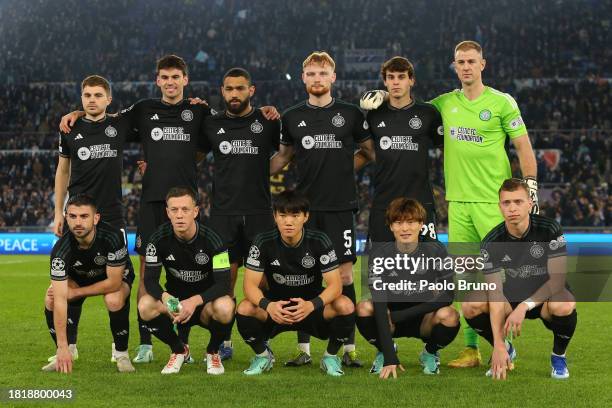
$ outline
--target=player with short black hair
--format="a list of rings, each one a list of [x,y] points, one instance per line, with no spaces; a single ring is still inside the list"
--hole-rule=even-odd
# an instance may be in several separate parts
[[[251,106],[251,99],[255,92],[255,87],[247,70],[237,67],[229,69],[224,75],[221,90],[226,109],[207,118],[204,127],[203,150],[207,152],[212,151],[214,166],[212,199],[209,225],[218,232],[228,247],[231,265],[231,294],[234,299],[234,289],[239,267],[243,264],[253,240],[257,234],[267,231],[274,227],[271,206],[269,162],[271,155],[278,150],[280,134],[280,121],[266,119],[261,110]],[[231,329],[219,350],[223,360],[232,357]]]
[[[430,163],[429,150],[443,145],[443,128],[440,113],[430,104],[416,101],[411,93],[416,80],[413,64],[408,59],[397,56],[384,62],[381,68],[381,76],[389,94],[389,100],[376,109],[367,112],[366,117],[374,141],[375,151],[374,194],[370,213],[368,234],[370,242],[394,242],[392,231],[384,223],[385,212],[392,200],[398,197],[409,197],[419,201],[427,209],[427,217],[423,225],[421,233],[435,239],[436,235],[436,213],[429,173]],[[355,168],[359,171],[369,160],[361,151],[355,157]]]
[[[462,310],[468,324],[473,328],[493,346],[490,369],[486,373],[496,379],[505,379],[507,370],[513,369],[513,362],[516,357],[516,352],[511,341],[512,337],[520,335],[524,319],[540,319],[546,328],[552,331],[554,339],[551,357],[551,378],[564,379],[569,377],[565,353],[577,325],[576,302],[566,283],[567,259],[566,242],[560,225],[552,219],[531,212],[533,204],[527,183],[521,179],[506,179],[499,190],[499,205],[504,221],[489,232],[481,244],[481,256],[485,259],[484,272],[487,283],[496,285],[486,292],[478,291],[471,293],[462,304]]]
[[[207,373],[215,375],[224,374],[224,368],[217,349],[231,327],[235,304],[228,295],[230,282],[229,263],[227,250],[218,234],[213,230],[197,221],[199,209],[195,194],[190,187],[174,187],[166,194],[167,212],[170,222],[160,226],[150,239],[146,246],[146,263],[144,282],[147,292],[138,302],[139,312],[147,328],[157,337],[171,348],[172,353],[168,362],[162,370],[162,374],[174,374],[179,372],[183,364],[190,356],[189,348],[173,330],[173,323],[179,327],[199,325],[210,330],[211,336],[206,351]],[[160,281],[162,265],[166,272],[166,289],[161,288]]]
[[[442,267],[442,263],[447,256],[446,248],[438,241],[420,234],[420,230],[426,218],[426,209],[416,200],[401,197],[393,200],[386,210],[386,224],[395,238],[395,242],[381,242],[373,243],[369,256],[369,276],[372,299],[359,302],[357,309],[357,325],[361,333],[378,351],[370,372],[378,375],[384,379],[397,376],[397,368],[403,369],[397,357],[397,351],[394,347],[393,338],[406,337],[421,338],[426,345],[419,358],[424,374],[438,374],[440,365],[439,350],[451,343],[458,333],[459,327],[459,313],[452,307],[453,291],[421,289],[421,283],[436,284],[453,281],[452,271],[445,271]],[[422,265],[418,270],[386,265],[388,260],[407,256],[413,259],[431,259],[431,265]],[[415,287],[399,291],[385,288],[384,284],[396,284],[405,282],[414,282]]]
[[[244,374],[257,375],[272,368],[274,356],[264,342],[282,332],[299,330],[322,339],[330,339],[326,351],[321,361],[321,367],[328,375],[337,376],[343,375],[340,359],[336,355],[340,347],[354,328],[354,307],[350,299],[342,294],[338,259],[332,244],[326,234],[304,227],[309,217],[308,202],[296,192],[286,191],[278,195],[274,204],[274,218],[277,225],[275,229],[258,235],[249,251],[244,278],[245,299],[238,305],[236,317],[240,334],[256,354]],[[265,294],[260,288],[264,275],[268,286]]]
[[[76,330],[82,305],[87,297],[102,295],[109,314],[111,330],[115,347],[114,355],[119,372],[135,372],[128,355],[130,294],[131,286],[135,276],[128,253],[124,233],[114,226],[100,220],[94,198],[84,194],[77,194],[70,197],[66,207],[66,221],[69,229],[55,244],[51,253],[50,272],[51,284],[45,297],[45,315],[50,334],[57,346],[56,356],[41,369],[45,371],[72,372],[72,361],[78,358],[76,347]]]
[[[331,96],[331,88],[336,79],[335,62],[327,52],[318,51],[312,53],[304,60],[302,77],[309,99],[286,110],[282,117],[282,130],[279,153],[271,159],[271,174],[277,174],[295,157],[298,175],[297,190],[306,196],[311,204],[308,226],[325,232],[331,240],[339,259],[344,294],[356,304],[356,297],[353,279],[353,264],[356,260],[354,216],[358,206],[353,158],[355,150],[362,149],[368,158],[373,158],[374,150],[367,123],[358,107]],[[298,353],[289,365],[301,365],[311,363],[309,337],[299,332],[298,337]],[[362,366],[355,353],[354,332],[344,345],[343,363],[350,366]]]

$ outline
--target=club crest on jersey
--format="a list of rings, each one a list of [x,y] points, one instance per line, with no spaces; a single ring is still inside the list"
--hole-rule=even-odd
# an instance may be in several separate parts
[[[306,136],[302,138],[302,144],[305,149],[311,149],[314,147],[315,143],[315,141],[313,137],[311,136]]]
[[[101,266],[106,264],[106,257],[101,255],[97,255],[94,259],[94,263],[97,265]]]
[[[79,158],[80,159],[84,161],[84,160],[88,160],[91,156],[91,152],[89,148],[87,147],[82,147],[78,149],[77,154]]]
[[[485,109],[480,111],[479,116],[480,120],[485,121],[487,121],[491,119],[492,115],[491,111],[487,109]]]
[[[392,143],[391,138],[387,136],[383,136],[380,140],[379,142],[381,149],[386,150],[388,150],[391,146]]]
[[[162,139],[163,137],[163,131],[161,128],[157,127],[151,130],[151,137],[154,141],[158,141]]]
[[[542,246],[541,246],[536,242],[534,242],[533,246],[530,248],[530,252],[531,256],[537,259],[538,258],[542,257],[544,253],[544,250]]]
[[[113,126],[109,125],[105,130],[105,135],[112,138],[117,136],[118,132],[117,131]]]
[[[281,285],[286,283],[286,280],[284,276],[280,274],[276,273],[273,273],[273,277],[274,281]]]
[[[422,127],[422,123],[421,119],[416,116],[412,118],[411,118],[409,122],[409,125],[412,129],[416,130],[421,128]]]
[[[307,255],[302,258],[301,265],[306,268],[312,268],[315,264],[315,259],[311,256],[307,254]]]
[[[337,127],[341,127],[344,126],[345,122],[345,120],[343,116],[339,113],[337,115],[333,117],[331,121],[333,126]]]
[[[196,263],[200,265],[204,265],[209,262],[209,258],[208,255],[202,252],[195,255],[195,259]]]
[[[222,141],[219,145],[219,149],[221,153],[225,154],[229,154],[232,150],[232,146],[230,142],[226,141]]]
[[[184,121],[188,122],[193,120],[193,113],[191,110],[187,109],[181,112],[181,117],[183,120]]]
[[[257,134],[262,132],[263,130],[263,126],[258,120],[254,120],[256,121],[252,123],[250,127],[250,129],[252,132]]]

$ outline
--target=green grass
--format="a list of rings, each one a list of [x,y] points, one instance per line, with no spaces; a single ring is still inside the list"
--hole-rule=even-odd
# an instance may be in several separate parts
[[[612,406],[610,342],[612,319],[610,303],[583,303],[578,305],[579,321],[577,330],[568,352],[571,377],[568,381],[555,381],[549,378],[549,359],[552,337],[539,321],[527,321],[522,336],[515,343],[519,356],[515,369],[507,382],[494,382],[484,377],[485,368],[454,370],[443,367],[439,376],[423,376],[416,360],[423,344],[418,339],[402,339],[398,341],[400,358],[406,370],[396,381],[382,381],[368,373],[368,369],[348,369],[344,377],[333,378],[323,375],[318,368],[318,361],[324,349],[324,342],[313,339],[312,349],[314,365],[306,368],[285,368],[282,364],[294,353],[295,333],[283,333],[270,343],[277,357],[277,364],[271,372],[256,378],[247,378],[241,373],[253,355],[234,328],[234,358],[225,364],[226,374],[218,377],[206,375],[202,359],[209,332],[195,326],[192,331],[190,345],[198,364],[184,366],[179,375],[162,377],[160,371],[169,356],[169,348],[154,339],[155,362],[138,366],[135,374],[119,374],[110,362],[111,337],[108,326],[108,315],[100,298],[87,299],[80,322],[78,348],[80,356],[71,375],[41,372],[40,368],[55,350],[47,330],[43,313],[43,296],[48,283],[48,256],[3,256],[0,262],[1,357],[0,388],[73,388],[77,398],[68,406],[105,407],[131,406],[164,407],[207,405],[214,407],[229,406],[283,406],[290,407],[315,406],[472,406]],[[374,356],[374,349],[358,334],[358,349],[368,368]],[[444,365],[462,349],[461,332],[458,339],[440,354]],[[135,293],[133,293],[130,349],[131,355],[138,342],[135,314]],[[489,359],[490,346],[482,345],[483,359]],[[5,401],[0,401],[0,406],[11,405]],[[28,406],[26,402],[14,406]]]

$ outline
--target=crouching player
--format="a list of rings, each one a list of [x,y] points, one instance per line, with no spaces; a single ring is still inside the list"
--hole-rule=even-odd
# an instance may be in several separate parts
[[[45,315],[50,334],[57,346],[56,357],[43,367],[43,371],[71,372],[73,359],[77,358],[75,345],[77,321],[73,315],[80,315],[80,308],[87,297],[102,295],[110,318],[110,326],[115,346],[114,355],[119,372],[135,372],[128,355],[130,292],[135,275],[129,257],[123,232],[111,225],[101,221],[93,198],[84,194],[77,194],[69,198],[66,207],[66,220],[69,231],[58,240],[52,249],[50,270],[51,284],[45,298]]]
[[[227,250],[218,234],[196,220],[199,211],[195,194],[189,187],[174,187],[166,195],[167,214],[171,222],[159,227],[146,245],[144,282],[147,294],[142,296],[138,304],[140,315],[150,332],[171,348],[172,353],[167,364],[162,370],[161,374],[173,374],[179,372],[183,364],[190,356],[189,347],[183,343],[173,329],[173,325],[191,327],[197,324],[208,329],[211,335],[206,351],[207,374],[223,374],[224,370],[219,353],[219,346],[231,328],[231,324],[234,314],[234,301],[229,297],[230,279],[230,268]],[[159,283],[162,265],[166,271],[166,291],[162,289]]]
[[[453,307],[452,270],[443,270],[443,264],[447,257],[446,249],[439,241],[421,236],[420,231],[426,219],[426,211],[418,201],[406,198],[396,198],[389,205],[385,213],[386,223],[393,234],[395,242],[380,243],[373,245],[369,259],[369,282],[373,300],[360,301],[357,307],[357,325],[360,332],[378,351],[370,371],[384,379],[397,376],[397,368],[404,369],[399,363],[393,338],[408,337],[419,338],[426,344],[419,358],[424,374],[438,374],[440,365],[439,350],[451,343],[457,335],[460,326],[458,313]]]
[[[236,319],[241,336],[256,354],[248,368],[243,372],[247,375],[257,375],[272,368],[274,358],[265,341],[284,331],[301,331],[321,339],[330,339],[320,365],[321,369],[331,376],[340,376],[344,374],[337,353],[354,328],[354,306],[350,299],[342,294],[342,284],[337,256],[327,235],[321,232],[304,228],[309,216],[309,204],[306,198],[291,191],[285,191],[277,196],[273,204],[273,213],[277,228],[257,235],[249,252],[244,279],[244,293],[246,298],[238,305]],[[264,294],[260,288],[264,275],[270,289]]]
[[[483,239],[481,253],[485,262],[484,273],[490,289],[486,292],[473,292],[461,306],[467,322],[473,328],[493,346],[490,369],[486,373],[496,379],[505,379],[507,370],[512,369],[516,353],[512,343],[504,336],[519,336],[524,319],[541,319],[545,327],[553,332],[553,346],[551,358],[551,378],[562,379],[569,377],[565,353],[577,325],[576,302],[565,281],[567,251],[561,227],[553,219],[530,213],[533,203],[530,197],[528,185],[522,179],[506,179],[499,190],[499,204],[504,220]],[[503,283],[502,274],[506,277]]]

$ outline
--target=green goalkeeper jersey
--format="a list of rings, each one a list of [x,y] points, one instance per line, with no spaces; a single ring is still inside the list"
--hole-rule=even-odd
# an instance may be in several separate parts
[[[512,139],[526,134],[527,130],[516,102],[509,94],[501,92],[486,86],[484,92],[476,99],[471,101],[466,98],[461,90],[455,90],[437,97],[430,102],[441,112],[444,128],[444,165],[446,196],[447,201],[480,202],[498,203],[498,190],[505,179],[511,177],[511,168],[505,148],[506,135]]]

